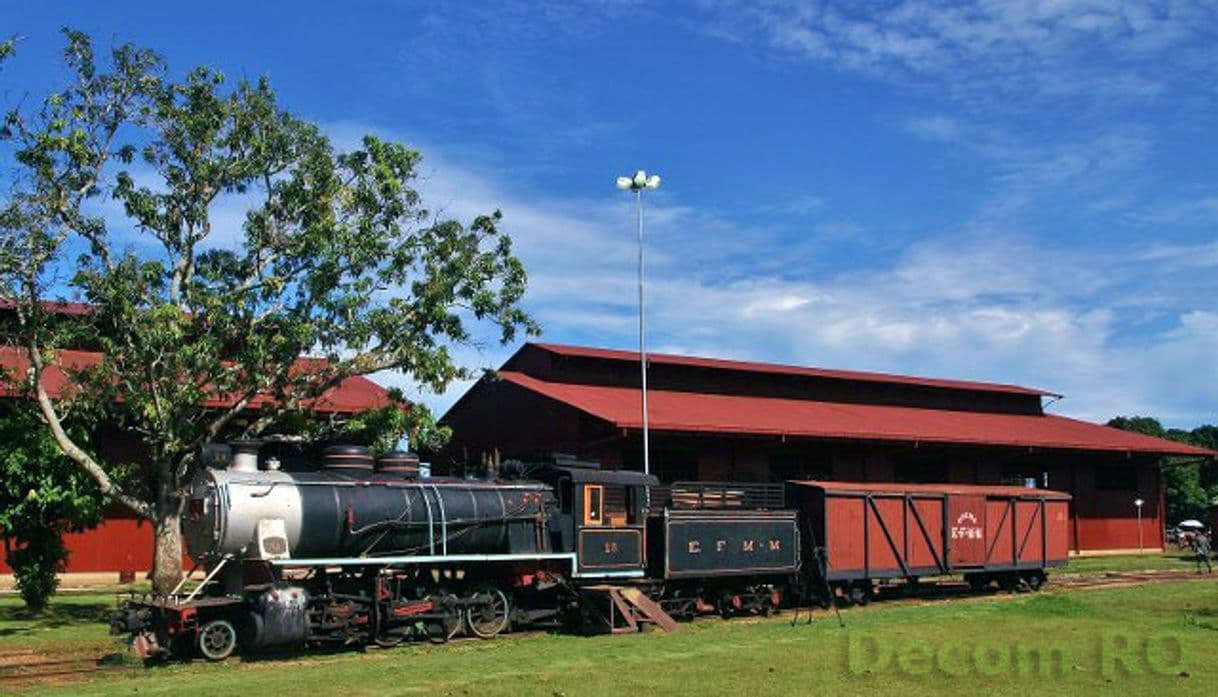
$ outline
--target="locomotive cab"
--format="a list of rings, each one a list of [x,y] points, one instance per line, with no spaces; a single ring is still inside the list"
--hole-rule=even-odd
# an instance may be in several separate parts
[[[644,575],[646,566],[646,522],[649,514],[648,489],[658,485],[656,477],[638,472],[601,470],[597,463],[559,457],[549,464],[528,466],[526,477],[544,482],[553,487],[558,499],[557,513],[550,518],[551,550],[575,553],[578,559],[577,574],[582,577],[638,577]]]

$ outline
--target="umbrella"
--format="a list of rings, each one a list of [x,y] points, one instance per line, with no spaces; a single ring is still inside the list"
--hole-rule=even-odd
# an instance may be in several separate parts
[[[1188,519],[1177,524],[1176,528],[1203,529],[1207,527],[1204,523],[1194,519]]]

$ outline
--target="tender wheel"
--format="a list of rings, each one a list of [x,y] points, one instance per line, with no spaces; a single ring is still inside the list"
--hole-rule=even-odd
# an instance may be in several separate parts
[[[228,620],[218,619],[206,623],[199,630],[197,636],[197,646],[201,655],[209,661],[223,661],[232,655],[236,647],[237,641],[237,633],[235,627]]]
[[[477,595],[486,597],[484,601],[469,607],[466,612],[466,623],[472,633],[479,638],[488,639],[493,638],[507,629],[509,622],[510,605],[507,596],[498,589],[492,588],[481,591]]]

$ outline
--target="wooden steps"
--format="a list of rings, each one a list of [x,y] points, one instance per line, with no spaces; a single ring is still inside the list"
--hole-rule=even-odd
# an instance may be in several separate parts
[[[611,633],[630,633],[642,631],[648,626],[656,626],[666,632],[675,632],[679,627],[677,622],[639,588],[607,585],[584,586],[581,590],[590,606],[600,611],[601,618]]]

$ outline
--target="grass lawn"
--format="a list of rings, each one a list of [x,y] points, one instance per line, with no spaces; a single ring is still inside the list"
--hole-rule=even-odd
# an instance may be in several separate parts
[[[0,598],[0,653],[28,648],[39,649],[45,648],[64,649],[97,645],[105,647],[114,643],[105,624],[107,614],[116,604],[114,593],[92,593],[74,594],[62,593],[55,596],[51,604],[40,616],[32,617],[27,613],[19,596],[9,595]]]
[[[543,695],[548,696],[665,694],[744,695],[833,694],[969,695],[1086,694],[1206,694],[1218,683],[1218,582],[1210,579],[1118,588],[1003,595],[923,603],[880,603],[844,612],[847,629],[839,629],[831,613],[817,613],[815,623],[790,626],[789,618],[697,622],[674,634],[582,637],[534,635],[435,646],[419,645],[390,650],[211,664],[178,664],[156,669],[134,668],[81,683],[33,687],[33,694],[217,694],[472,695]],[[52,641],[65,627],[26,628],[7,614],[0,627],[6,647],[25,636]],[[72,624],[97,609],[97,598],[62,598],[56,613]],[[98,627],[76,625],[76,633],[93,637],[104,633]]]
[[[1172,550],[1166,553],[1160,553],[1107,556],[1076,557],[1071,559],[1067,567],[1055,570],[1051,573],[1097,573],[1111,571],[1186,570],[1190,571],[1195,569],[1194,557],[1190,553]]]

